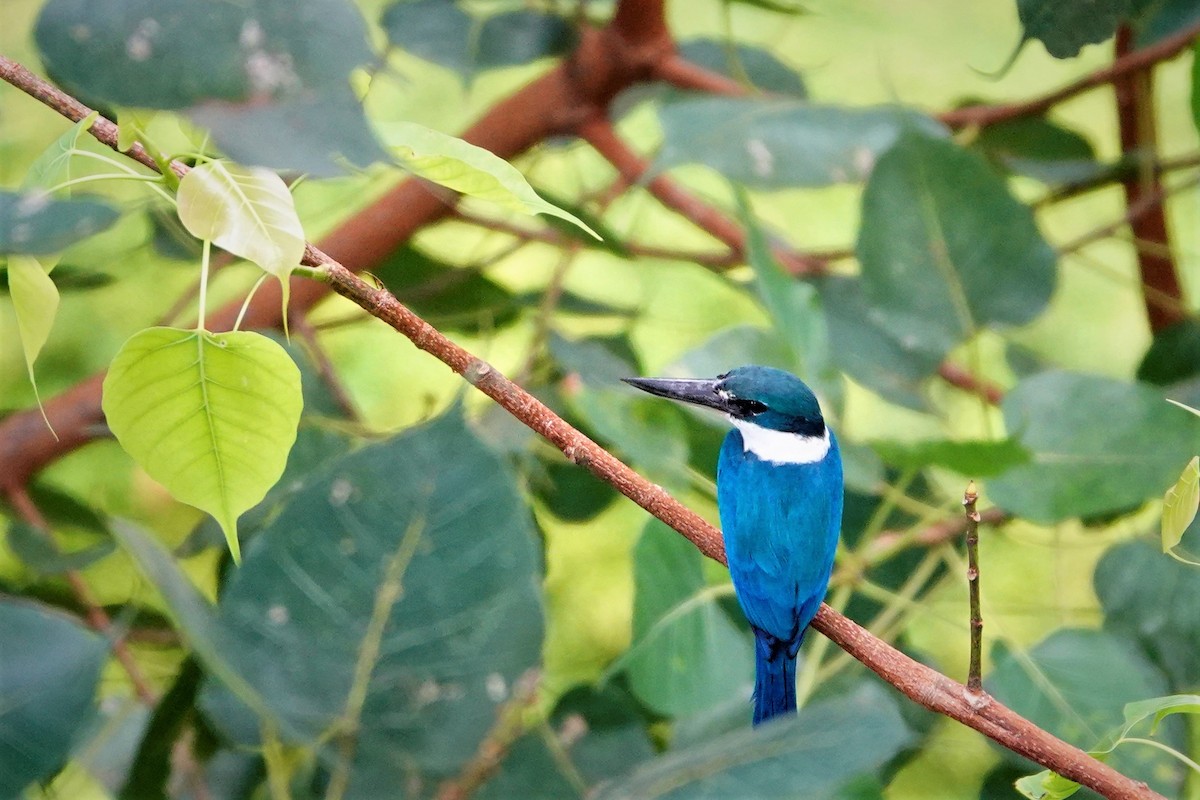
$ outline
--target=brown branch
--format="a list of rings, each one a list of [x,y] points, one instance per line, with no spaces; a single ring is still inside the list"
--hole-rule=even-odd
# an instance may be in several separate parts
[[[1122,55],[1112,63],[1060,89],[1035,99],[1013,104],[968,106],[939,114],[937,118],[950,127],[986,126],[1024,117],[1041,115],[1060,103],[1088,90],[1112,83],[1128,75],[1147,70],[1182,53],[1200,33],[1200,23],[1196,23],[1145,48]]]
[[[1152,165],[1157,148],[1152,70],[1141,70],[1122,75],[1113,84],[1122,153],[1127,157],[1135,157],[1141,166],[1135,173],[1125,176],[1122,182],[1128,209],[1136,208],[1144,196],[1162,196],[1162,183]],[[1186,318],[1178,271],[1171,255],[1164,203],[1155,201],[1147,212],[1130,220],[1130,227],[1135,239],[1162,245],[1158,253],[1139,247],[1136,253],[1143,290],[1144,307],[1151,331],[1156,333]],[[1118,29],[1115,44],[1116,61],[1130,56],[1133,37],[1132,28],[1127,23]],[[1164,296],[1179,302],[1172,304],[1151,301]]]
[[[993,405],[999,404],[1003,398],[1003,390],[994,384],[984,381],[965,369],[949,362],[943,362],[938,369],[938,375],[949,384],[964,391],[977,395]]]
[[[696,64],[675,53],[657,63],[653,76],[680,89],[700,91],[713,94],[733,96],[744,96],[751,93],[751,89],[739,81]]]

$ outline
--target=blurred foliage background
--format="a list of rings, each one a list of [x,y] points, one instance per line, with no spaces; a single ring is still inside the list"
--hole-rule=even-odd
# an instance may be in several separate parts
[[[845,447],[848,486],[842,549],[828,603],[957,681],[966,678],[968,629],[960,497],[969,477],[981,485],[985,688],[1040,725],[1086,749],[1121,728],[1125,703],[1198,691],[1200,572],[1159,550],[1160,498],[1200,448],[1199,421],[1163,398],[1199,406],[1200,155],[1195,2],[717,2],[667,2],[660,32],[654,4],[587,2],[257,0],[235,10],[216,4],[5,0],[0,50],[123,122],[136,119],[167,154],[217,153],[298,176],[292,190],[309,241],[367,241],[404,228],[385,254],[355,262],[441,331],[529,389],[575,425],[715,523],[713,472],[722,423],[625,390],[620,376],[710,376],[747,362],[786,367],[816,387]],[[750,731],[751,642],[723,568],[535,436],[410,342],[333,296],[295,320],[287,346],[304,373],[305,411],[284,479],[241,521],[245,563],[232,567],[216,523],[172,499],[94,425],[84,445],[40,462],[25,505],[4,509],[0,559],[0,796],[29,797],[925,797],[1014,797],[1013,781],[1037,768],[959,725],[916,708],[817,635],[804,646],[796,721]],[[82,187],[120,211],[103,231],[66,248],[52,274],[62,305],[35,370],[41,399],[59,398],[105,367],[126,338],[150,324],[193,320],[199,250],[167,205],[143,187],[107,181]],[[469,138],[510,158],[544,198],[584,219],[603,240],[549,215],[533,217],[434,188],[436,214],[384,201],[418,164],[406,147],[409,122]],[[1114,750],[1110,763],[1168,796],[1200,797],[1200,724],[1175,717]],[[69,124],[7,84],[0,87],[0,187],[13,192]],[[0,300],[0,403],[9,456],[25,447],[15,420],[40,420],[11,303]],[[213,276],[211,298],[240,305],[259,271],[231,261]],[[1116,78],[1031,108],[1022,105],[1112,66]],[[1176,554],[1200,554],[1194,524]],[[548,75],[559,74],[576,93],[554,94]],[[106,168],[76,155],[78,175]],[[1143,70],[1122,67],[1156,46]]]

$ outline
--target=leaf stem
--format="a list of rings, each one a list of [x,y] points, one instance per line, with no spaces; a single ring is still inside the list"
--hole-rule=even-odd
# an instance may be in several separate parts
[[[199,286],[197,331],[204,332],[205,326],[207,291],[211,250],[211,241],[205,238],[202,242],[201,275]]]

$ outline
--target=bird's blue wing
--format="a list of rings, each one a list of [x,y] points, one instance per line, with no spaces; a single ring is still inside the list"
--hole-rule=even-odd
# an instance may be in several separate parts
[[[745,452],[740,432],[734,430],[725,438],[718,466],[718,501],[729,566],[739,602],[752,625],[795,647],[824,597],[830,576],[841,523],[843,495],[842,467],[836,440],[830,433],[831,445],[826,458],[811,464],[771,464]]]

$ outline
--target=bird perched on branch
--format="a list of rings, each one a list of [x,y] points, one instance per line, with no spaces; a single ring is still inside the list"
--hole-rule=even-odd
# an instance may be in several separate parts
[[[755,724],[796,709],[796,656],[806,631],[826,594],[840,530],[843,504],[843,476],[841,459],[835,435],[826,425],[815,396],[805,383],[785,371],[761,366],[743,366],[712,379],[631,378],[625,382],[650,394],[723,412],[734,426],[722,444],[717,471],[717,495],[728,563],[738,601],[752,627],[756,641],[756,677],[753,720]]]

